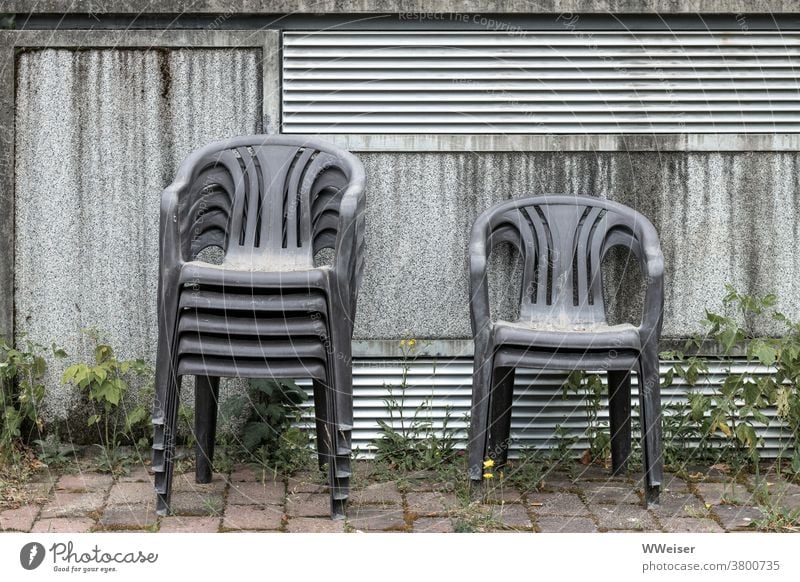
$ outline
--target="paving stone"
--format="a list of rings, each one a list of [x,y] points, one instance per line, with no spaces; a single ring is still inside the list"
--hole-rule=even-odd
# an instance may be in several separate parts
[[[130,471],[127,475],[121,475],[118,479],[119,482],[142,482],[153,483],[154,478],[148,466],[138,466]]]
[[[265,483],[255,482],[247,482],[231,483],[228,495],[228,503],[234,505],[283,505],[285,496],[285,486],[283,482],[276,482],[270,481]]]
[[[763,514],[758,508],[752,507],[725,505],[713,506],[714,513],[719,517],[722,524],[727,530],[746,530],[753,529],[754,522],[762,518]]]
[[[450,480],[442,479],[440,475],[435,472],[431,472],[433,476],[428,480],[421,478],[409,480],[404,489],[409,492],[441,492],[450,493],[454,491],[456,486],[456,481]]]
[[[123,505],[110,505],[105,508],[98,522],[99,527],[103,529],[140,529],[153,526],[157,520],[157,516],[152,506],[148,506],[133,504],[125,504]]]
[[[573,478],[566,473],[560,472],[552,472],[544,475],[542,482],[542,489],[548,491],[574,490],[577,486]]]
[[[402,502],[401,494],[394,482],[381,482],[374,483],[352,491],[350,495],[350,503],[354,505],[374,505],[389,506],[400,505]]]
[[[43,482],[30,482],[22,484],[20,488],[25,494],[26,497],[29,502],[46,502],[49,496],[54,487],[54,482],[50,481]]]
[[[250,465],[236,465],[228,478],[228,482],[255,482],[257,479],[255,470]]]
[[[39,511],[39,507],[35,505],[28,505],[13,509],[9,509],[0,511],[0,531],[22,531],[26,532],[30,530]]]
[[[659,499],[659,506],[651,509],[659,518],[684,518],[699,517],[703,516],[707,513],[707,509],[702,501],[692,494],[687,493],[677,494],[679,493],[661,492]]]
[[[597,528],[594,522],[590,518],[584,517],[568,517],[544,516],[536,520],[536,525],[538,530],[544,533],[587,533],[596,532]]]
[[[53,487],[60,477],[62,473],[53,471],[48,468],[42,470],[31,475],[28,481],[28,484],[35,484],[51,488]]]
[[[352,507],[348,511],[348,522],[350,526],[357,530],[368,531],[405,531],[406,525],[402,509],[398,508]]]
[[[51,501],[46,504],[43,508],[40,517],[44,519],[59,517],[81,517],[101,509],[104,502],[105,494],[101,492],[73,493],[58,493],[57,491]]]
[[[413,527],[413,531],[420,533],[452,533],[454,530],[451,520],[446,518],[424,517],[414,520]]]
[[[800,486],[792,483],[788,483],[782,480],[773,483],[768,486],[769,498],[772,503],[786,510],[792,511],[800,508]]]
[[[344,531],[345,521],[341,519],[335,520],[328,518],[310,518],[298,517],[289,519],[286,530],[291,533],[340,533]]]
[[[601,466],[592,464],[590,465],[578,465],[574,473],[574,479],[577,481],[596,481],[607,482],[617,480],[624,480],[626,477],[613,477],[610,470]]]
[[[752,502],[752,495],[745,486],[735,483],[710,483],[704,482],[696,484],[697,491],[706,503],[714,505],[728,504],[745,505]]]
[[[490,503],[523,503],[523,494],[519,489],[512,487],[498,486],[495,484],[490,484],[486,492],[486,501]]]
[[[414,492],[406,494],[407,509],[409,513],[419,516],[431,516],[443,514],[457,505],[457,501],[454,495],[449,493],[431,492]]]
[[[108,491],[113,481],[113,476],[106,474],[86,472],[72,475],[63,475],[57,482],[55,487],[56,491],[71,492]]]
[[[690,487],[688,482],[674,474],[668,473],[664,475],[664,479],[662,483],[661,492],[682,494],[691,492]],[[638,481],[642,481],[640,478]]]
[[[673,533],[717,533],[726,531],[717,523],[711,519],[684,517],[674,517],[661,520],[664,530]]]
[[[512,529],[528,529],[532,527],[532,523],[523,505],[517,504],[506,504],[493,508],[492,517],[501,522],[506,527]]]
[[[287,489],[289,493],[325,493],[327,490],[327,486],[324,481],[324,477],[320,473],[314,472],[302,472],[289,477],[287,481]]]
[[[573,493],[565,492],[561,492],[551,493],[544,492],[540,493],[532,493],[528,495],[529,505],[538,517],[540,515],[585,516],[589,516],[590,512],[579,496]]]
[[[171,513],[180,516],[216,516],[221,515],[225,505],[224,499],[222,495],[217,493],[206,494],[201,492],[175,491],[172,495],[170,506]]]
[[[440,484],[440,475],[435,471],[431,470],[420,470],[407,473],[404,477],[406,483],[405,490],[409,492],[429,492],[439,490],[432,486]]]
[[[159,532],[166,533],[214,533],[218,531],[221,521],[220,517],[192,517],[170,516],[162,519]]]
[[[617,505],[599,505],[593,508],[598,519],[599,528],[614,529],[654,530],[658,528],[652,515],[642,507],[637,505],[623,504]]]
[[[154,503],[156,494],[153,487],[150,483],[140,482],[126,482],[124,483],[118,482],[113,485],[109,494],[108,503],[112,505],[129,504],[136,504],[153,505]]]
[[[287,515],[290,517],[329,517],[331,512],[330,497],[326,494],[300,493],[295,493],[287,497]]]
[[[94,520],[87,518],[55,518],[51,519],[41,519],[36,522],[31,530],[32,533],[83,533],[90,532],[95,524]]]
[[[225,511],[222,527],[226,529],[245,530],[274,530],[278,529],[282,526],[283,516],[282,508],[275,506],[235,505],[229,505]]]
[[[696,483],[703,482],[722,482],[727,481],[731,478],[727,474],[715,466],[707,466],[686,464],[682,469],[686,472],[689,477],[689,480]]]
[[[627,484],[586,483],[582,486],[587,504],[591,506],[597,504],[624,504],[628,503],[635,504],[640,503],[640,499],[634,486]]]
[[[195,482],[195,474],[193,473],[185,473],[175,476],[172,489],[174,491],[187,491],[209,493],[215,493],[222,494],[227,486],[227,481],[223,475],[216,473],[212,474],[212,479],[210,483],[202,484]]]

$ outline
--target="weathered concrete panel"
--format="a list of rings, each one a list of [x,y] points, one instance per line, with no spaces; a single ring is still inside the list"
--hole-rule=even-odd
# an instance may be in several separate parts
[[[147,51],[141,50],[41,50],[18,56],[16,131],[16,329],[45,344],[55,341],[74,355],[87,355],[77,336],[81,328],[95,326],[107,332],[124,357],[153,357],[156,335],[157,235],[159,194],[186,153],[210,140],[256,131],[261,110],[258,51],[236,50]],[[519,152],[395,153],[360,153],[368,174],[367,266],[359,304],[356,337],[370,339],[403,337],[462,338],[470,336],[467,297],[466,250],[471,223],[482,210],[501,199],[550,192],[593,194],[618,200],[636,208],[652,219],[661,234],[667,268],[665,336],[684,336],[696,331],[705,308],[718,309],[725,281],[749,292],[776,291],[790,314],[798,315],[800,259],[794,249],[800,223],[798,153]],[[636,311],[641,288],[627,272],[621,284],[608,290],[615,299],[617,319]],[[517,291],[513,276],[493,277],[492,295],[500,314],[513,312]],[[49,385],[48,406],[53,416],[62,416],[71,408],[70,391],[58,386],[56,369]],[[514,265],[514,256],[502,255],[495,262],[500,271]],[[617,273],[624,267],[611,265],[608,272]],[[772,331],[764,321],[757,331]]]
[[[776,292],[788,314],[800,315],[800,255],[794,250],[800,227],[800,179],[797,154],[793,153],[554,153],[511,153],[361,154],[368,174],[368,257],[355,334],[360,338],[398,337],[403,334],[436,338],[456,338],[469,336],[466,255],[470,226],[480,211],[505,198],[556,192],[599,195],[633,206],[651,219],[660,233],[666,261],[666,306],[664,336],[683,337],[702,329],[698,324],[706,308],[719,310],[726,281],[750,293]],[[640,286],[620,285],[608,290],[616,298],[618,319],[640,302]],[[498,284],[492,290],[501,312],[511,311],[518,287]],[[757,333],[776,331],[769,321],[755,322]],[[627,277],[622,281],[636,283],[636,279]]]
[[[40,50],[18,56],[16,135],[16,329],[47,345],[55,341],[73,355],[88,355],[78,336],[81,329],[94,326],[106,332],[123,357],[150,357],[154,355],[157,330],[155,315],[157,281],[158,221],[160,192],[171,180],[183,156],[208,141],[256,131],[260,113],[259,50],[222,50],[150,51],[140,50]],[[70,391],[58,385],[56,369],[49,383],[48,410],[60,417],[70,408]]]

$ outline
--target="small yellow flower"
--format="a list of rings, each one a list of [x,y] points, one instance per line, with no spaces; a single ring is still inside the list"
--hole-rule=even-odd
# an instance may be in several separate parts
[[[406,339],[402,339],[400,342],[401,347],[402,346],[406,346],[407,341]]]
[[[486,459],[488,460],[484,461],[483,466],[485,468],[491,468],[495,466],[495,462],[491,459]]]
[[[414,348],[417,342],[416,339],[412,338],[408,340],[408,346]]]
[[[483,474],[483,478],[487,479],[491,479],[495,477],[494,476],[493,473],[487,472]]]

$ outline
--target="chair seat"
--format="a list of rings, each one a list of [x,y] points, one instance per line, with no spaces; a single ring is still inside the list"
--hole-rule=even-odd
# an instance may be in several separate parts
[[[641,342],[638,328],[630,324],[609,325],[605,324],[569,324],[561,326],[537,322],[512,322],[500,320],[493,325],[494,346],[507,345],[535,348],[539,347],[554,350],[641,350]]]
[[[330,271],[329,267],[310,267],[303,269],[275,270],[262,271],[228,264],[217,265],[200,261],[192,261],[184,264],[181,269],[179,280],[180,284],[189,284],[240,287],[247,289],[258,288],[262,289],[269,288],[316,289],[327,290]]]
[[[498,347],[493,358],[493,368],[519,368],[544,369],[567,371],[578,370],[628,370],[635,369],[639,355],[639,351],[628,349],[603,349],[599,350],[571,349],[567,350],[563,349]]]

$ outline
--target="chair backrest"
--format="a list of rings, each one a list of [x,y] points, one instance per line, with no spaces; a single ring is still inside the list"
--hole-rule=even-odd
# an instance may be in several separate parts
[[[184,174],[190,184],[179,200],[179,214],[183,223],[181,244],[186,257],[194,257],[208,246],[220,246],[225,254],[224,263],[266,267],[290,268],[312,265],[314,254],[321,249],[334,247],[337,235],[340,202],[353,177],[362,166],[355,156],[322,141],[282,136],[247,136],[213,143],[190,155],[183,163],[179,172]]]
[[[520,318],[550,323],[554,325],[580,323],[593,324],[606,322],[601,265],[608,250],[619,245],[629,249],[640,262],[644,259],[644,245],[658,240],[654,227],[643,215],[624,205],[603,199],[579,196],[549,195],[515,200],[499,204],[486,212],[488,223],[487,255],[500,243],[511,243],[519,251],[523,261]]]

